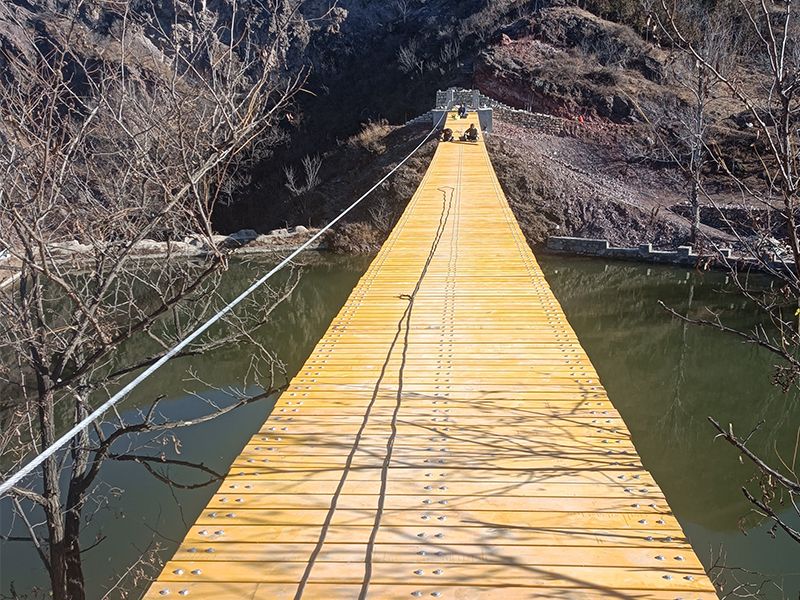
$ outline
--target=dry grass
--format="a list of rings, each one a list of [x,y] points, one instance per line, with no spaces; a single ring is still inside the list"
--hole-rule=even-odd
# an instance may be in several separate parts
[[[375,252],[379,250],[386,236],[375,224],[365,221],[359,221],[343,224],[328,235],[325,240],[326,245],[330,251],[340,254],[365,254]]]
[[[347,143],[351,148],[364,149],[373,154],[383,154],[386,150],[385,138],[393,129],[385,119],[376,122],[370,121],[363,125],[361,132],[348,139]]]

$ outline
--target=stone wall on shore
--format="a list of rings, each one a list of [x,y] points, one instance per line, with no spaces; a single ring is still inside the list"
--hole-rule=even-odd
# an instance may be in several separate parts
[[[551,115],[537,113],[515,108],[483,94],[476,90],[468,89],[451,88],[447,90],[438,90],[436,98],[436,108],[441,109],[450,108],[457,104],[466,104],[470,109],[489,108],[493,109],[494,115],[505,122],[525,127],[542,134],[561,136],[576,136],[578,124],[572,121]],[[428,112],[425,117],[430,119]]]
[[[567,253],[610,258],[636,260],[693,266],[697,263],[699,255],[693,251],[692,246],[680,246],[674,250],[654,250],[651,244],[642,244],[636,247],[613,247],[607,240],[570,237],[549,237],[547,244],[547,250],[554,252]],[[725,250],[725,256],[730,258],[730,250]]]
[[[694,267],[701,263],[705,266],[720,267],[731,266],[778,272],[785,269],[791,271],[794,267],[793,261],[787,260],[780,261],[777,256],[765,261],[760,261],[753,258],[734,254],[731,249],[720,249],[713,252],[701,254],[694,251],[691,245],[681,246],[673,250],[654,250],[651,244],[641,244],[636,247],[614,247],[607,240],[572,237],[550,236],[545,247],[551,252],[655,263]]]
[[[429,111],[418,116],[413,118],[405,123],[404,126],[423,125],[421,124],[429,125],[433,117],[433,111]]]
[[[503,105],[493,107],[494,112],[498,118],[507,123],[524,127],[535,131],[541,134],[558,136],[563,137],[576,136],[578,124],[562,118],[549,115],[529,112],[524,110],[516,109]]]

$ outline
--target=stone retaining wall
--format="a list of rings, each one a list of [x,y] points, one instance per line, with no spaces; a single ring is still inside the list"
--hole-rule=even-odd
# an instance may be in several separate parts
[[[522,110],[504,107],[493,107],[496,115],[503,121],[508,123],[525,127],[533,130],[541,134],[559,136],[563,137],[570,136],[575,136],[577,132],[577,124],[571,121],[554,116],[530,112]]]
[[[638,260],[651,262],[694,266],[700,257],[690,246],[680,246],[675,250],[654,250],[651,244],[642,244],[637,247],[613,247],[607,240],[570,237],[549,237],[546,249],[556,252],[621,259]],[[727,258],[731,257],[730,250],[725,249],[722,254]]]
[[[433,117],[433,111],[428,111],[406,122],[403,126],[408,126],[419,125],[423,124],[428,125]]]
[[[483,94],[476,90],[453,88],[437,91],[436,100],[437,109],[449,108],[456,104],[465,104],[472,109],[485,108],[491,108],[496,116],[508,123],[525,127],[546,135],[567,136],[574,136],[577,132],[577,123],[562,118],[515,108]]]
[[[739,268],[747,268],[765,271],[765,264],[751,257],[736,255],[729,249],[720,249],[714,254],[699,254],[693,251],[692,246],[680,246],[674,250],[654,250],[651,244],[642,244],[637,247],[613,247],[608,240],[554,236],[548,238],[546,249],[552,252],[626,260],[633,260],[652,263],[669,264],[693,267],[701,262],[706,266],[725,268],[729,265]],[[778,273],[783,270],[794,271],[794,261],[781,261],[776,259],[765,261],[768,269]]]

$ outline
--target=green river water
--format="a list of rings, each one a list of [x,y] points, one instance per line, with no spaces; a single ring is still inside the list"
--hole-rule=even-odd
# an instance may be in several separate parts
[[[646,468],[654,474],[703,563],[729,566],[722,576],[728,591],[741,584],[751,590],[763,586],[762,598],[798,598],[800,594],[800,547],[780,532],[773,540],[766,527],[747,517],[749,508],[740,490],[753,473],[723,441],[716,441],[707,417],[712,416],[744,433],[761,420],[767,421],[751,445],[772,459],[776,449],[790,458],[800,423],[800,402],[796,391],[785,394],[770,384],[773,359],[769,354],[733,338],[672,320],[657,304],[657,300],[699,316],[707,306],[719,312],[732,324],[747,329],[758,322],[758,314],[728,288],[723,273],[698,274],[681,269],[542,255],[539,262],[614,403],[626,421]],[[101,477],[110,502],[85,531],[87,547],[100,533],[106,540],[83,555],[90,598],[98,598],[147,547],[158,541],[167,559],[214,490],[172,491],[134,464],[108,462]],[[297,289],[257,336],[287,365],[290,376],[299,368],[369,263],[369,258],[324,257],[305,268]],[[174,418],[197,414],[197,399],[188,394],[185,374],[189,364],[212,386],[238,385],[248,365],[247,347],[228,347],[205,357],[174,361],[140,388],[123,409],[133,410],[137,403],[164,393],[163,411]],[[275,399],[243,408],[220,419],[181,432],[181,457],[224,471],[269,413]],[[0,593],[7,594],[12,581],[19,593],[47,582],[32,547],[16,541],[0,545]],[[232,298],[268,265],[262,261],[236,263],[227,276],[227,290]],[[4,529],[12,515],[2,503]],[[200,391],[210,399],[220,392]]]

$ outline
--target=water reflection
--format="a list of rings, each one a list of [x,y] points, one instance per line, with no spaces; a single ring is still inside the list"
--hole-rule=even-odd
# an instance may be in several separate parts
[[[147,549],[159,544],[162,557],[169,558],[214,491],[216,486],[192,490],[171,489],[157,481],[138,465],[111,461],[103,465],[101,492],[111,500],[83,531],[82,542],[86,548],[103,535],[106,540],[83,555],[88,598],[98,598]],[[289,301],[277,308],[271,321],[255,334],[283,362],[289,377],[297,371],[342,305],[369,262],[368,258],[342,258],[309,254],[301,258],[302,276]],[[207,410],[207,406],[188,392],[194,392],[207,399],[225,402],[227,395],[213,389],[205,390],[186,376],[190,368],[213,386],[239,386],[245,378],[252,349],[242,345],[222,348],[206,356],[178,359],[169,363],[150,379],[144,382],[120,408],[128,413],[148,404],[158,395],[166,395],[159,408],[167,418],[189,418]],[[274,403],[274,398],[244,407],[211,422],[178,433],[180,457],[188,461],[202,462],[211,469],[225,472],[246,441],[262,424]],[[46,575],[31,545],[23,542],[0,543],[0,594],[7,594],[12,583],[21,594],[37,585],[46,586]],[[266,259],[256,259],[233,263],[223,279],[227,297],[235,297],[271,265]],[[4,532],[13,516],[12,512],[2,505],[0,515]],[[186,473],[172,473],[179,480],[187,480]],[[175,448],[164,448],[171,456],[176,454]],[[141,351],[131,346],[130,352]]]
[[[625,419],[645,466],[653,473],[691,539],[701,559],[708,566],[724,544],[729,565],[760,571],[783,580],[785,597],[796,598],[800,589],[800,548],[781,533],[774,540],[750,518],[741,521],[751,508],[740,491],[754,473],[749,466],[738,463],[736,451],[722,441],[714,441],[715,432],[706,419],[711,415],[723,423],[733,423],[737,432],[748,433],[762,418],[767,423],[749,445],[774,461],[776,448],[790,458],[800,422],[800,403],[796,389],[784,394],[770,383],[774,358],[770,353],[718,332],[675,321],[657,304],[658,300],[692,316],[707,317],[709,308],[734,327],[750,329],[759,321],[759,312],[735,294],[722,273],[701,274],[667,267],[650,267],[626,263],[606,264],[592,260],[544,256],[539,259],[547,277],[616,407]],[[748,531],[747,537],[740,532],[740,526]]]
[[[730,337],[674,321],[657,304],[657,300],[700,317],[708,306],[744,329],[758,322],[758,313],[727,289],[721,274],[696,275],[685,270],[542,256],[540,263],[615,404],[625,419],[646,467],[653,473],[705,564],[710,565],[721,544],[726,548],[728,564],[772,575],[781,580],[788,598],[799,596],[798,547],[783,535],[772,541],[763,528],[752,528],[746,538],[739,530],[739,519],[750,510],[740,491],[752,471],[737,461],[735,451],[714,437],[706,418],[710,414],[744,432],[763,418],[768,424],[753,446],[772,457],[772,441],[787,453],[792,448],[800,416],[800,404],[796,393],[785,395],[769,384],[772,356]],[[111,462],[103,468],[105,489],[115,490],[112,503],[85,532],[84,544],[90,545],[98,533],[107,536],[106,541],[84,555],[90,597],[96,597],[156,539],[164,548],[163,556],[169,557],[214,491],[213,487],[192,491],[171,491],[134,464]],[[271,324],[258,334],[286,365],[289,376],[297,371],[345,300],[370,259],[316,257],[307,266],[289,302],[280,307]],[[128,411],[159,394],[167,394],[162,408],[169,417],[186,416],[196,409],[196,403],[187,393],[186,369],[191,366],[213,385],[238,385],[249,363],[247,347],[227,347],[208,356],[171,362],[157,378],[147,381],[127,403]],[[181,456],[224,471],[265,418],[273,403],[264,401],[180,434]],[[5,543],[0,548],[2,592],[6,592],[13,578],[19,591],[46,580],[30,545]],[[225,281],[231,297],[248,285],[266,266],[262,260],[233,265]],[[213,389],[203,393],[214,398]]]

